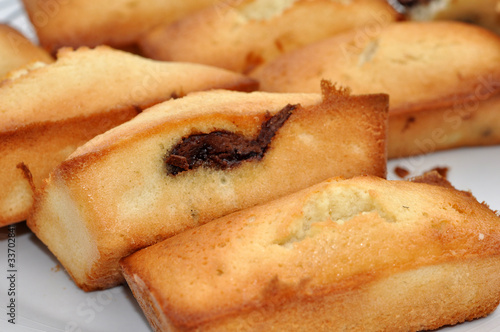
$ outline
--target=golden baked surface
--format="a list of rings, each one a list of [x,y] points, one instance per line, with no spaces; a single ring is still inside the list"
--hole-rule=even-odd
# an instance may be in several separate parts
[[[6,74],[13,70],[30,63],[38,61],[46,63],[52,63],[54,60],[46,51],[34,44],[19,32],[7,25],[0,24],[0,82]]]
[[[29,66],[10,74],[0,85],[1,114],[0,121],[0,226],[25,220],[32,203],[32,189],[24,174],[17,166],[23,162],[30,169],[36,188],[48,176],[49,172],[78,147],[93,137],[131,119],[145,108],[173,97],[180,97],[192,91],[223,88],[247,91],[257,88],[255,80],[224,70],[203,65],[159,62],[102,46],[94,49],[82,48],[75,51],[67,49],[61,51],[56,62],[47,65]]]
[[[189,228],[198,226],[223,215],[291,193],[336,175],[348,177],[361,174],[372,174],[383,177],[386,173],[386,147],[385,142],[388,100],[386,95],[349,96],[346,90],[337,90],[325,83],[323,97],[319,94],[298,94],[242,93],[222,90],[196,93],[152,107],[132,120],[97,137],[81,147],[55,170],[38,196],[32,213],[27,224],[58,258],[81,288],[88,290],[110,287],[122,281],[117,260],[131,253]],[[275,133],[263,158],[250,160],[228,169],[204,166],[176,174],[170,173],[166,160],[178,144],[190,136],[221,132],[234,133],[247,138],[255,137],[269,115],[274,115],[289,105],[297,106],[288,119]]]
[[[435,22],[407,22],[384,0],[22,0],[41,44],[36,46],[14,29],[0,24],[0,228],[27,219],[30,229],[60,261],[50,272],[63,268],[83,291],[105,289],[127,281],[154,331],[270,331],[418,331],[438,328],[489,315],[500,302],[500,215],[434,172],[408,181],[386,181],[387,159],[417,155],[458,147],[500,144],[500,36],[500,0],[405,0],[417,3],[406,12],[406,20]],[[130,295],[119,287],[108,292],[83,295],[87,301],[73,305],[78,313],[61,321],[67,329],[100,325],[101,318],[119,326],[111,306]],[[439,161],[440,155],[404,160],[409,175],[431,160],[458,166],[447,154]],[[92,324],[82,312],[96,297],[108,306]],[[34,242],[22,223],[17,228],[22,241]],[[259,79],[262,92],[240,93],[223,90],[255,91]],[[49,275],[42,273],[34,278],[42,285]],[[42,250],[33,257],[53,259]],[[53,289],[71,288],[64,281]],[[477,194],[491,194],[491,185]],[[455,179],[460,170],[450,169]],[[483,327],[492,322],[476,322]]]
[[[448,102],[458,96],[473,94],[478,83],[477,76],[484,75],[491,80],[500,76],[497,64],[500,59],[500,37],[480,28],[456,22],[400,22],[381,27],[372,34],[362,30],[357,30],[308,46],[290,54],[284,55],[275,61],[257,70],[252,76],[260,80],[262,91],[303,92],[318,92],[317,80],[328,79],[351,88],[354,93],[387,93],[391,96],[390,105],[392,113],[423,105]],[[484,94],[491,94],[499,89],[495,86],[495,91],[484,90]]]
[[[500,144],[500,113],[496,111],[499,106],[499,85],[500,37],[482,28],[457,22],[400,22],[376,29],[359,29],[303,48],[285,55],[256,70],[251,76],[259,80],[261,91],[295,92],[299,91],[314,92],[318,90],[316,82],[321,79],[327,79],[350,87],[354,93],[375,93],[384,92],[390,94],[389,158],[409,156],[464,146]]]
[[[272,327],[278,330],[365,331],[368,327],[374,331],[416,331],[436,328],[483,316],[494,310],[500,298],[500,218],[486,206],[479,203],[469,193],[457,191],[449,184],[433,175],[431,179],[423,178],[416,182],[390,181],[368,176],[346,180],[335,178],[278,200],[229,215],[140,251],[124,259],[121,264],[127,280],[153,327],[162,331],[213,330],[268,330]]]
[[[24,6],[36,31],[41,45],[53,54],[61,47],[75,47],[86,46],[93,47],[103,44],[118,48],[126,48],[134,46],[140,35],[160,24],[165,24],[206,6],[221,2],[217,0],[142,0],[138,1],[122,0],[91,1],[85,0],[54,0],[50,1],[44,0],[23,0]]]
[[[287,52],[351,29],[367,25],[372,26],[386,25],[398,18],[396,11],[383,0],[355,0],[351,1],[333,0],[285,0],[279,1],[257,0],[244,0],[224,5],[216,5],[187,16],[173,24],[158,27],[142,37],[139,44],[144,54],[155,59],[174,61],[184,61],[202,63],[245,73],[249,73],[257,67]]]

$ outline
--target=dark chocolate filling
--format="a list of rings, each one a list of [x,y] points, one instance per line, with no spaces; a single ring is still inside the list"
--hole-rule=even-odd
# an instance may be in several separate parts
[[[399,3],[403,6],[409,8],[407,7],[412,7],[421,4],[427,4],[432,0],[398,0]]]
[[[288,105],[273,116],[268,115],[267,119],[262,123],[261,128],[256,138],[247,138],[240,134],[222,130],[213,132],[206,134],[196,134],[183,138],[181,142],[174,147],[165,159],[168,173],[173,175],[200,167],[208,167],[222,170],[237,166],[243,161],[256,160],[261,160],[264,156],[273,138],[278,130],[283,126],[298,105]]]

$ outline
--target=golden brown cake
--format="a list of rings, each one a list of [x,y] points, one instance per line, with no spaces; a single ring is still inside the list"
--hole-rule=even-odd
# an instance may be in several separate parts
[[[120,0],[94,1],[82,0],[23,0],[24,6],[35,29],[42,46],[51,52],[55,52],[62,47],[96,46],[104,44],[118,48],[125,48],[135,44],[140,35],[158,25],[174,21],[183,16],[209,5],[217,3],[224,3],[219,0],[142,0],[138,1]]]
[[[30,63],[40,61],[38,62],[50,63],[55,60],[43,49],[34,44],[19,32],[8,25],[0,24],[0,82],[6,74],[11,71]]]
[[[226,91],[200,92],[154,106],[130,121],[88,142],[55,169],[38,195],[27,224],[55,255],[80,287],[87,291],[116,285],[123,281],[119,268],[119,260],[129,254],[187,229],[195,227],[226,214],[294,192],[338,174],[348,177],[360,174],[386,175],[386,146],[385,141],[388,99],[386,95],[349,96],[345,90],[337,90],[323,82],[324,94],[295,94],[247,93]]]
[[[405,0],[393,0],[394,4],[402,6],[405,17],[410,20],[419,21],[446,20],[455,20],[478,25],[491,30],[500,35],[500,1],[496,0]]]
[[[261,90],[277,92],[317,92],[317,81],[327,79],[349,87],[356,93],[388,93],[390,97],[389,128],[389,158],[415,155],[463,146],[495,144],[500,143],[500,101],[499,97],[500,87],[500,37],[482,28],[457,22],[401,22],[392,24],[372,34],[367,34],[362,30],[353,31],[303,48],[285,55],[262,67],[251,75],[260,81]]]
[[[93,49],[82,48],[76,51],[66,50],[60,53],[58,60],[50,65],[17,71],[0,85],[1,114],[0,121],[0,226],[24,220],[32,204],[32,190],[28,179],[31,174],[35,186],[39,186],[50,171],[78,147],[96,135],[130,119],[147,107],[173,97],[179,97],[191,91],[218,88],[249,90],[256,88],[256,82],[244,76],[216,68],[201,65],[159,62],[104,47]]]
[[[334,0],[283,0],[279,1],[257,0],[244,0],[227,7],[214,6],[187,16],[173,24],[154,29],[140,40],[140,47],[144,54],[155,59],[164,60],[202,63],[240,72],[246,73],[279,55],[308,44],[354,28],[369,25],[371,30],[384,26],[397,19],[398,13],[384,0],[354,0],[350,1]]]
[[[500,218],[485,205],[478,203],[470,193],[458,191],[435,173],[414,182],[386,180],[371,176],[357,177],[347,180],[335,178],[272,202],[225,216],[198,228],[187,231],[127,257],[121,263],[124,275],[154,331],[420,331],[458,323],[488,315],[498,306],[500,295]]]

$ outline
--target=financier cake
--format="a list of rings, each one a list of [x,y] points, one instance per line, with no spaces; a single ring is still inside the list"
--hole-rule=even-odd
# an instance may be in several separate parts
[[[324,78],[352,88],[354,93],[386,93],[390,95],[388,150],[389,158],[417,155],[440,150],[464,146],[500,144],[500,66],[500,37],[486,29],[458,22],[399,22],[373,30],[358,30],[325,40],[284,55],[255,71],[251,76],[260,81],[260,88],[265,91],[282,92],[317,92],[317,82]]]
[[[224,7],[216,5],[189,15],[172,24],[158,27],[142,37],[139,43],[141,50],[145,55],[155,59],[174,61],[184,61],[202,63],[248,74],[256,67],[282,54],[311,43],[357,27],[366,26],[384,26],[396,20],[400,15],[384,0],[354,0],[350,1],[332,0],[284,0],[280,1],[258,0],[243,0]]]
[[[59,57],[54,63],[16,71],[0,85],[0,163],[0,226],[24,220],[32,204],[32,189],[28,178],[32,177],[32,185],[39,186],[49,172],[79,146],[98,134],[130,119],[147,107],[174,97],[180,97],[191,91],[218,88],[249,90],[257,88],[256,82],[241,75],[216,68],[192,64],[170,63],[155,61],[105,47],[99,47],[95,49],[81,48],[75,51],[67,50],[60,52]]]
[[[8,25],[0,24],[0,82],[5,75],[11,71],[28,64],[32,62],[38,62],[50,63],[55,60],[42,48],[34,44],[18,31]]]
[[[191,94],[183,98],[165,102],[148,109],[132,120],[97,137],[81,147],[52,172],[44,186],[37,195],[33,210],[27,224],[55,255],[80,287],[86,291],[111,287],[124,281],[119,268],[119,260],[137,250],[226,214],[264,202],[304,188],[338,174],[348,177],[363,174],[386,176],[386,128],[388,95],[349,96],[346,90],[334,88],[324,81],[322,94],[295,94],[247,93],[221,90]]]
[[[129,256],[121,262],[124,275],[154,331],[417,331],[435,329],[488,315],[498,306],[500,295],[500,218],[484,204],[480,204],[470,193],[458,191],[436,174],[429,174],[414,182],[404,181],[390,181],[371,176],[346,179],[334,178],[284,198],[228,215],[195,229],[189,230]]]
[[[55,53],[59,48],[68,46],[76,48],[82,46],[96,47],[103,44],[117,48],[129,48],[133,49],[140,35],[158,25],[174,21],[190,13],[212,4],[225,2],[220,0],[142,0],[138,1],[122,0],[92,1],[84,0],[23,0],[24,7],[34,27],[41,45],[51,53]]]

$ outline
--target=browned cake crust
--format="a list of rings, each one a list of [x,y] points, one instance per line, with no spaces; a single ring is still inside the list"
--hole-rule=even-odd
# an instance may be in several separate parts
[[[283,56],[257,70],[252,76],[260,81],[261,89],[265,91],[298,92],[317,92],[316,82],[323,78],[348,86],[356,93],[371,93],[384,92],[390,94],[389,145],[389,158],[408,156],[463,146],[495,144],[500,143],[500,116],[499,108],[500,76],[500,37],[482,28],[455,22],[406,22],[393,24],[370,32],[359,30],[321,42]]]
[[[428,185],[424,178],[417,182],[385,180],[369,176],[344,180],[336,178],[275,201],[229,215],[195,229],[187,231],[123,259],[121,265],[125,277],[154,331],[420,331],[458,323],[487,315],[495,309],[500,299],[500,218],[486,206],[477,202],[470,193],[457,191],[443,180],[437,182],[434,175]]]
[[[43,49],[34,44],[19,32],[8,25],[0,24],[0,82],[5,75],[9,72],[27,64],[38,61],[46,63],[50,63],[55,60]]]
[[[257,0],[235,1],[234,5],[223,7],[216,5],[188,16],[172,24],[155,29],[140,39],[140,46],[145,55],[159,60],[197,62],[220,67],[239,72],[248,73],[257,67],[282,54],[320,40],[351,29],[363,26],[383,26],[398,19],[398,13],[384,0],[355,0],[351,1],[329,0],[291,0],[279,1]]]
[[[102,46],[93,50],[84,48],[75,51],[67,50],[61,52],[57,61],[45,66],[17,71],[0,85],[1,114],[0,121],[0,226],[24,220],[32,204],[32,190],[22,171],[17,166],[23,162],[31,172],[35,186],[39,186],[49,172],[79,146],[98,134],[130,119],[143,109],[172,97],[179,97],[191,91],[221,88],[251,90],[257,87],[256,82],[244,76],[223,70],[200,65],[157,62]]]
[[[386,141],[387,95],[349,96],[346,90],[337,90],[324,82],[324,98],[319,94],[238,93],[223,90],[193,94],[152,107],[132,120],[97,137],[81,147],[55,170],[37,196],[33,211],[28,220],[28,225],[56,256],[82,290],[93,290],[113,286],[123,281],[118,262],[124,256],[187,229],[195,227],[226,214],[288,194],[338,174],[348,177],[360,174],[386,175]]]
[[[59,48],[67,46],[75,48],[82,46],[92,47],[104,44],[118,48],[126,48],[135,44],[141,34],[158,25],[174,21],[187,14],[216,3],[225,3],[218,0],[142,0],[138,1],[120,0],[94,1],[82,0],[23,0],[24,6],[35,29],[41,44],[51,53],[55,53]]]

